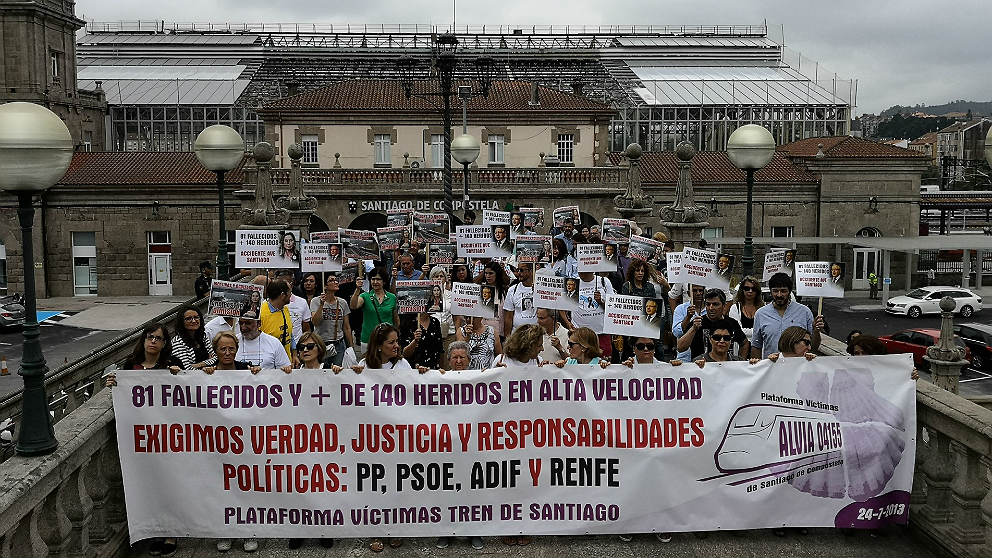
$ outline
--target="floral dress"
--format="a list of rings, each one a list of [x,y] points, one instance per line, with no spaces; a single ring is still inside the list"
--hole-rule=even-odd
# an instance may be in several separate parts
[[[492,367],[495,356],[495,332],[492,326],[487,325],[482,333],[477,334],[473,333],[470,326],[463,326],[463,333],[469,346],[469,356],[470,360],[468,368],[481,370]]]

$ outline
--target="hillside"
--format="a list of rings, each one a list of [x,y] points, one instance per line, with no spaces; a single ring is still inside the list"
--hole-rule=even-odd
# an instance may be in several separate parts
[[[974,116],[987,116],[992,114],[992,101],[985,102],[973,101],[957,100],[951,102],[939,105],[925,105],[919,104],[915,106],[904,106],[896,105],[885,110],[879,115],[882,117],[888,117],[897,114],[908,115],[917,112],[921,112],[932,115],[941,115],[953,112],[959,112],[966,113],[970,110]]]

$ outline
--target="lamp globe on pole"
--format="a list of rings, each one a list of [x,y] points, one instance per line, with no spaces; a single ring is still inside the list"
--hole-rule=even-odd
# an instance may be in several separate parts
[[[727,148],[728,157],[735,166],[745,171],[747,175],[747,194],[745,243],[742,261],[744,276],[754,275],[754,262],[752,232],[753,197],[754,175],[755,171],[764,167],[771,161],[775,151],[775,141],[771,133],[764,127],[753,124],[747,124],[734,131],[729,138]]]
[[[228,279],[227,258],[226,247],[227,243],[225,219],[224,178],[226,173],[238,167],[244,157],[245,149],[242,137],[231,127],[217,124],[208,127],[199,133],[194,143],[194,151],[198,160],[203,167],[215,173],[217,177],[218,205],[219,209],[219,224],[216,266],[218,279]]]
[[[0,189],[14,193],[18,198],[18,215],[22,233],[22,247],[24,278],[25,323],[23,329],[23,346],[21,367],[19,373],[23,379],[22,409],[18,427],[16,450],[20,455],[40,455],[50,453],[58,447],[50,414],[44,382],[47,369],[40,342],[37,312],[32,229],[34,219],[33,196],[51,187],[64,175],[71,161],[74,147],[70,132],[59,116],[43,106],[24,102],[11,102],[0,106]]]
[[[451,143],[451,153],[455,160],[463,165],[463,186],[464,190],[463,201],[463,210],[469,210],[469,165],[477,160],[481,147],[479,141],[473,136],[467,133],[457,136]]]

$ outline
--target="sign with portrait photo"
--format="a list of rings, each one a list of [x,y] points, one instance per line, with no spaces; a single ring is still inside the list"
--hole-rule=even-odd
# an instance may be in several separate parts
[[[492,242],[490,253],[490,257],[507,258],[511,256],[513,252],[513,240],[510,239],[509,229],[511,225],[505,224],[498,224],[494,225],[489,225]]]
[[[566,218],[571,218],[577,230],[580,223],[580,214],[578,206],[566,206],[554,209],[553,214],[553,220],[555,228],[561,228]]]
[[[342,285],[348,283],[353,283],[359,275],[359,268],[360,262],[352,261],[353,262],[344,263],[341,270],[337,274],[339,285]]]
[[[776,273],[783,271],[785,251],[773,249],[764,255],[764,261],[762,277],[762,281],[766,282]],[[791,269],[789,273],[791,276]]]
[[[236,233],[236,251],[235,266],[239,268],[299,268],[301,264],[300,257],[300,230],[248,230],[238,229]]]
[[[485,258],[494,256],[492,230],[490,225],[462,225],[456,227],[457,256],[463,258]]]
[[[310,242],[302,245],[302,249],[301,253],[302,261],[301,272],[337,272],[341,270],[343,252],[341,243],[329,243],[327,244]]]
[[[413,212],[413,232],[414,240],[422,245],[431,242],[443,242],[447,241],[449,232],[449,221],[447,213],[429,213]]]
[[[428,266],[445,265],[450,265],[455,262],[457,251],[457,243],[448,242],[446,243],[429,243],[426,248],[426,262]]]
[[[471,283],[456,283],[452,284],[450,312],[454,316],[463,316],[489,318],[494,318],[497,314],[497,305],[494,286]]]
[[[231,317],[241,317],[247,315],[256,319],[259,315],[264,287],[253,283],[246,283],[215,280],[211,280],[209,303],[207,311],[208,315]]]
[[[796,295],[801,296],[823,297],[828,298],[844,298],[845,268],[843,262],[820,262],[795,262],[795,275]]]
[[[578,292],[579,280],[575,278],[567,278],[540,271],[534,275],[534,307],[570,311],[578,308]]]
[[[658,263],[665,260],[664,243],[653,239],[635,235],[631,235],[627,256],[631,258],[645,261],[658,268]]]
[[[375,231],[371,231],[352,229],[341,229],[340,234],[340,240],[343,245],[345,257],[356,260],[376,260],[380,258],[380,251]]]
[[[603,333],[636,337],[643,337],[653,339],[661,339],[661,323],[664,310],[659,299],[613,294],[606,297],[604,324]]]
[[[577,244],[575,254],[578,272],[608,272],[617,270],[617,262],[615,249],[614,245],[613,260],[608,259],[607,248],[604,244],[598,243],[592,243],[588,244]]]
[[[403,314],[413,314],[423,312],[427,312],[434,294],[433,291],[435,287],[441,290],[441,283],[438,281],[422,280],[400,280],[396,282],[396,290],[398,313]]]
[[[515,241],[515,252],[517,263],[549,263],[552,251],[552,237],[539,235],[519,235]]]
[[[718,253],[716,259],[713,277],[713,287],[729,292],[732,279],[734,266],[736,259],[736,255],[725,253]]]
[[[609,243],[629,243],[631,235],[631,223],[628,219],[607,218],[602,219],[602,241]]]
[[[394,226],[390,227],[381,227],[376,230],[380,248],[383,252],[395,250],[402,248],[408,248],[410,244],[410,232],[411,230],[409,226]]]
[[[533,229],[544,226],[544,208],[535,208],[525,207],[518,210],[523,216],[523,222],[524,226]]]
[[[412,218],[412,210],[403,208],[398,209],[388,209],[387,212],[386,227],[402,226],[412,226],[413,223]]]

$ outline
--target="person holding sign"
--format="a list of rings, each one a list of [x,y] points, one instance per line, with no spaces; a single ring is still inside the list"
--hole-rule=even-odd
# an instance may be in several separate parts
[[[526,324],[536,324],[536,310],[533,303],[534,293],[534,287],[533,264],[523,264],[513,269],[518,281],[508,289],[507,295],[503,302],[503,332],[511,332]]]
[[[481,317],[472,317],[470,324],[466,324],[456,329],[456,340],[467,343],[469,347],[469,369],[478,370],[483,370],[491,367],[496,354],[502,354],[502,345],[493,327],[485,323]]]
[[[722,289],[711,288],[704,292],[705,316],[694,312],[691,321],[691,326],[678,338],[677,347],[681,359],[685,361],[685,351],[689,352],[689,360],[698,360],[711,350],[710,343],[715,326],[719,323],[725,325],[730,328],[733,339],[739,346],[741,356],[749,354],[749,345],[747,339],[736,320],[723,317],[723,309],[726,303],[726,295]]]
[[[416,314],[404,314],[401,318],[401,344],[404,348],[403,355],[413,367],[425,367],[429,369],[439,369],[441,365],[441,359],[444,353],[443,342],[443,337],[439,320],[424,311]]]
[[[340,285],[336,273],[329,273],[325,282],[325,288],[323,294],[311,300],[312,323],[317,333],[326,340],[329,364],[341,365],[345,351],[349,347],[355,347],[352,329],[349,318],[350,311],[349,304],[343,299],[336,296]]]
[[[592,272],[581,272],[579,276],[579,301],[577,309],[571,312],[571,317],[566,321],[566,325],[570,330],[585,327],[597,333],[599,337],[600,355],[609,357],[612,351],[611,342],[612,337],[608,334],[600,334],[604,329],[605,301],[607,296],[615,293],[612,284],[603,277],[599,276]]]
[[[555,361],[566,359],[568,355],[564,348],[568,338],[568,330],[559,322],[555,318],[555,310],[544,308],[539,308],[535,311],[538,324],[543,329],[542,340],[542,349],[538,356],[540,362],[557,362]]]
[[[780,356],[788,358],[803,357],[808,361],[813,360],[816,356],[815,352],[811,352],[812,342],[812,336],[809,331],[799,326],[790,326],[783,331],[779,339],[777,347],[779,352],[770,354],[768,358],[774,362]]]
[[[552,243],[552,259],[551,270],[556,276],[563,277],[577,277],[577,262],[574,257],[570,254],[565,242],[562,238],[555,237]]]
[[[398,308],[396,295],[384,289],[388,279],[385,272],[382,268],[375,268],[369,276],[371,290],[363,293],[364,279],[358,277],[355,282],[356,289],[350,300],[351,310],[363,309],[360,353],[365,353],[369,340],[374,329],[381,324],[387,324],[391,325],[399,323],[397,310]]]
[[[791,326],[801,327],[810,333],[811,349],[814,353],[820,345],[820,333],[824,327],[823,316],[814,316],[809,308],[792,300],[793,285],[791,276],[783,272],[773,274],[768,283],[773,302],[758,309],[755,314],[751,348],[753,357],[767,358],[778,346],[779,340],[784,331]]]

